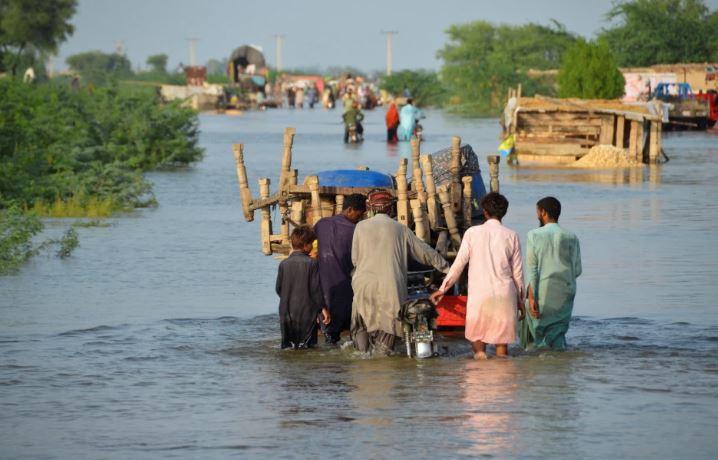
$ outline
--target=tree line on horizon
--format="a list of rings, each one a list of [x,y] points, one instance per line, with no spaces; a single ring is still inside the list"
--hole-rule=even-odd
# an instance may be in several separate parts
[[[494,24],[483,20],[453,25],[446,30],[448,42],[437,54],[444,64],[438,72],[427,70],[405,70],[380,79],[381,88],[397,93],[407,87],[423,105],[442,106],[465,114],[493,114],[500,110],[508,89],[521,84],[525,95],[538,94],[591,98],[613,98],[622,96],[623,82],[617,67],[639,67],[662,64],[718,61],[718,10],[711,11],[704,0],[626,0],[615,2],[605,17],[607,24],[594,40],[585,40],[556,21],[546,25],[532,23],[521,25]],[[75,30],[69,21],[76,11],[77,0],[0,0],[0,71],[16,75],[18,70],[33,64],[42,69],[42,64]],[[105,86],[112,78],[181,84],[185,79],[181,72],[167,70],[167,54],[155,54],[147,59],[148,69],[134,72],[128,58],[121,54],[90,51],[68,57],[66,63],[86,81]],[[225,83],[226,62],[214,59],[207,62],[211,82]],[[557,78],[532,76],[530,70],[560,69]]]

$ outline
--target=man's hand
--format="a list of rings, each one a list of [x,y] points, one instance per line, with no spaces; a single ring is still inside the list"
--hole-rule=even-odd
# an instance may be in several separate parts
[[[517,307],[519,314],[518,322],[524,320],[526,313],[526,312],[523,300],[519,299],[517,303]]]
[[[321,319],[321,322],[325,325],[326,325],[330,324],[331,320],[331,316],[327,308],[323,308],[321,313],[322,313],[323,318],[324,319],[318,318],[318,322]]]
[[[536,319],[540,319],[540,313],[538,304],[533,296],[530,296],[529,301],[529,312],[532,317]]]
[[[436,291],[430,295],[430,299],[433,304],[435,305],[439,303],[442,298],[443,298],[444,294],[445,293],[440,290]]]

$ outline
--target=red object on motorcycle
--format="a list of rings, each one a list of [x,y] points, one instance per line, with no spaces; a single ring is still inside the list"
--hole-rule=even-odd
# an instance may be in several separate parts
[[[438,317],[436,320],[438,328],[464,328],[465,325],[467,298],[466,296],[444,296],[436,306]]]

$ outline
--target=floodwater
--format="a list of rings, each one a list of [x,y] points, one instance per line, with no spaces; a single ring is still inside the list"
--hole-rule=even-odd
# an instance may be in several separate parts
[[[660,167],[613,171],[501,167],[501,186],[511,203],[505,223],[523,235],[536,225],[534,202],[551,193],[565,205],[561,222],[581,239],[584,273],[579,282],[569,352],[516,356],[509,360],[472,361],[463,340],[446,338],[449,356],[419,362],[401,357],[366,360],[348,348],[280,352],[273,285],[277,261],[260,253],[258,224],[243,221],[230,144],[243,141],[252,185],[260,175],[276,179],[281,159],[283,126],[297,127],[293,162],[303,176],[322,169],[361,166],[392,172],[409,146],[387,147],[383,138],[383,112],[368,113],[366,142],[359,146],[343,146],[339,111],[306,110],[251,113],[237,117],[202,115],[202,141],[207,157],[193,168],[150,174],[160,206],[109,219],[110,227],[79,229],[81,245],[68,260],[39,256],[13,275],[0,278],[0,458],[72,458],[385,457],[631,457],[714,458],[718,447],[718,251],[716,244],[718,213],[718,135],[705,133],[667,134],[663,145],[672,162]],[[497,148],[497,120],[465,120],[430,111],[425,122],[426,152],[449,146],[451,135],[461,135],[483,157]],[[63,230],[60,223],[50,223],[49,234]]]

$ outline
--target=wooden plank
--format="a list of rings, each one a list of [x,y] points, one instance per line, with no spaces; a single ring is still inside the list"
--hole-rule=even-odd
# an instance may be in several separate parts
[[[543,163],[562,164],[571,163],[577,160],[581,156],[577,155],[552,155],[544,154],[538,155],[527,153],[519,153],[518,158],[521,163]]]
[[[658,159],[660,155],[661,145],[661,131],[662,127],[660,122],[652,121],[650,124],[649,139],[649,163],[653,164],[657,163]]]
[[[629,140],[629,144],[628,153],[629,157],[633,156],[635,159],[638,155],[638,122],[634,121],[631,121],[630,124]]]
[[[542,144],[529,143],[527,142],[520,144],[516,143],[516,152],[519,154],[553,155],[581,155],[587,152],[590,148],[577,145]]]
[[[613,145],[614,129],[614,116],[603,116],[600,130],[599,143],[603,145]]]
[[[618,116],[616,119],[616,140],[614,145],[620,148],[625,148],[625,116]]]
[[[548,124],[550,125],[535,126],[531,126],[517,130],[517,135],[549,135],[549,136],[570,134],[577,135],[592,135],[597,137],[600,135],[602,128],[598,126],[574,125],[558,125]]]
[[[596,145],[599,143],[597,139],[590,139],[571,137],[516,137],[516,145],[525,143],[536,144],[545,144],[568,145],[587,145],[591,146]]]

